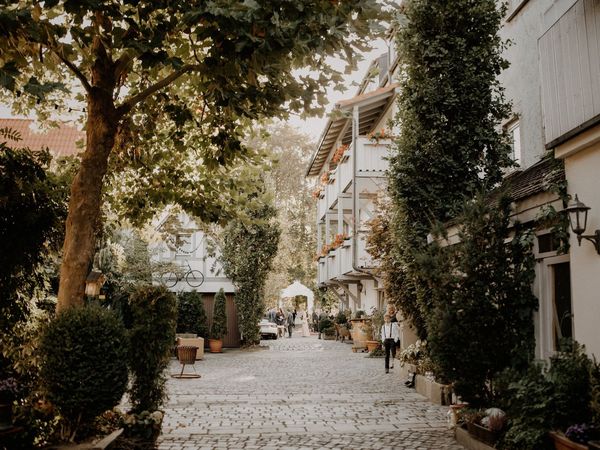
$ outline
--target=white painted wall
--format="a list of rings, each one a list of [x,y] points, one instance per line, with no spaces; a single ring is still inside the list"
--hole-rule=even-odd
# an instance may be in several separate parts
[[[218,262],[218,248],[215,256],[209,255],[211,246],[209,239],[204,232],[199,229],[194,220],[182,212],[178,217],[182,224],[182,228],[191,232],[190,252],[174,250],[169,247],[166,242],[157,242],[149,245],[150,249],[151,257],[154,261],[167,262],[173,262],[181,266],[187,271],[187,264],[194,270],[198,270],[204,274],[204,281],[202,285],[198,287],[192,287],[183,280],[179,282],[170,290],[177,291],[190,291],[194,290],[201,293],[217,293],[222,287],[226,293],[233,293],[235,289],[230,279],[226,277],[221,266]],[[156,222],[155,227],[159,225],[160,221]]]
[[[575,235],[571,232],[570,251],[572,302],[574,321],[574,335],[575,339],[586,346],[588,353],[600,358],[600,333],[598,329],[600,321],[600,257],[595,250],[593,244],[584,240],[579,247]],[[589,212],[587,226],[585,234],[593,234],[595,230],[600,229],[600,142],[592,146],[573,154],[565,159],[565,169],[568,182],[568,191],[573,196],[578,193],[578,198],[591,208]]]

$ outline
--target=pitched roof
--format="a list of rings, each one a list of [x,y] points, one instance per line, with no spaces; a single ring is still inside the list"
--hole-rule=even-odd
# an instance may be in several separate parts
[[[556,164],[556,160],[552,158],[545,158],[525,170],[517,171],[505,178],[500,189],[513,201],[518,201],[542,192],[548,191],[554,183],[565,179],[564,166]]]
[[[19,147],[27,147],[33,150],[40,150],[47,147],[54,156],[67,156],[76,154],[83,151],[83,147],[77,144],[85,141],[85,133],[72,126],[65,123],[61,123],[58,128],[52,128],[48,130],[38,132],[31,127],[34,121],[30,119],[0,118],[0,128],[8,128],[17,131],[21,134],[22,140],[17,143]]]
[[[320,138],[319,143],[306,172],[306,176],[314,176],[318,175],[334,145],[340,137],[343,144],[351,143],[352,137],[351,117],[347,114],[356,105],[359,109],[358,135],[365,135],[372,130],[393,100],[398,83],[394,83],[367,93],[361,94],[349,99],[340,101],[335,104],[332,114]]]

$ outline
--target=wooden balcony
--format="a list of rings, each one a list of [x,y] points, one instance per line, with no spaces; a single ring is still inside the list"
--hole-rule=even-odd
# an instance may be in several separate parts
[[[364,136],[362,136],[357,139],[356,151],[357,157],[355,177],[385,177],[385,173],[388,167],[388,163],[386,159],[389,155],[389,150],[392,140],[386,139],[378,141],[374,141]],[[336,170],[338,175],[336,181],[340,187],[338,192],[342,193],[351,191],[352,179],[352,172],[353,144],[347,151],[348,157],[341,162]]]
[[[324,283],[355,275],[359,275],[359,273],[353,269],[352,264],[353,240],[349,239],[344,241],[342,246],[330,252],[324,258],[320,258],[318,262],[318,277],[319,283]],[[366,250],[366,232],[361,232],[357,240],[358,246],[358,253],[357,255],[358,267],[365,269],[372,268],[376,265]]]

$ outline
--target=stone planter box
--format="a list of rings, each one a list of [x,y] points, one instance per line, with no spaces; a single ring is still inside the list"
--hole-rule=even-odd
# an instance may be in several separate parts
[[[428,398],[430,402],[440,405],[445,405],[450,404],[449,399],[451,395],[451,390],[449,385],[444,385],[428,379],[422,375],[417,375],[415,381],[415,388],[418,393]]]
[[[404,381],[408,379],[409,375],[409,373],[415,373],[416,371],[416,365],[405,363],[400,368],[400,379]]]

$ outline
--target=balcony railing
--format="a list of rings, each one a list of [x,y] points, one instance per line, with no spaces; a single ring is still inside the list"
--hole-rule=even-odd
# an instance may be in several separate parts
[[[387,158],[392,140],[386,139],[375,141],[365,137],[358,137],[356,148],[357,151],[356,176],[383,177],[388,166]],[[340,162],[337,169],[337,176],[336,181],[340,187],[340,192],[347,192],[350,188],[352,180],[352,168],[353,144],[347,151],[348,157]]]
[[[318,266],[318,275],[319,283],[325,283],[331,280],[346,276],[351,276],[356,273],[352,266],[352,254],[353,240],[345,240],[341,247],[331,251],[324,257],[319,259]],[[375,267],[375,263],[366,250],[366,232],[360,232],[357,242],[358,243],[357,264],[358,268],[371,268]]]

